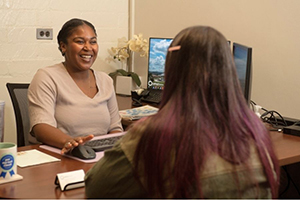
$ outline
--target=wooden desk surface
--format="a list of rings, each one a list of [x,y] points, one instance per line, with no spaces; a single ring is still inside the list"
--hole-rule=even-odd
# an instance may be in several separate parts
[[[300,162],[300,137],[285,134],[281,133],[283,132],[271,131],[270,134],[273,144],[276,153],[279,161],[279,163],[281,166],[290,164],[298,162]],[[131,97],[129,97],[121,96],[117,95],[117,98],[120,110],[132,108],[131,101]],[[122,124],[123,123],[127,126],[131,123],[133,122],[131,121],[122,120]]]
[[[88,164],[66,157],[54,153],[41,148],[37,145],[35,145],[18,148],[18,151],[33,149],[39,150],[62,160],[61,161],[22,168],[18,167],[17,172],[19,175],[23,176],[23,180],[2,184],[0,184],[0,197],[5,198],[37,199],[55,199],[60,198],[81,199],[85,199],[85,189],[84,187],[62,192],[54,183],[56,174],[75,170],[82,169],[86,172],[92,167],[94,163]],[[300,137],[284,134],[280,132],[271,131],[270,133],[274,148],[281,166],[290,164],[300,162]],[[131,108],[131,98],[127,97],[117,96],[120,110]]]
[[[23,176],[23,180],[2,184],[0,184],[0,197],[4,198],[41,199],[43,198],[48,199],[67,198],[74,199],[81,199],[85,198],[85,187],[62,192],[54,183],[56,174],[75,170],[82,169],[86,172],[92,167],[94,163],[88,164],[66,157],[57,154],[38,147],[40,145],[32,145],[18,148],[18,151],[33,149],[39,150],[57,158],[61,159],[61,161],[22,168],[18,167],[17,172],[19,175]],[[290,164],[300,162],[300,137],[293,136],[274,131],[270,133],[279,162],[281,166]]]
[[[282,166],[295,163],[300,161],[300,137],[284,134],[281,132],[272,131],[270,132],[272,143],[273,141],[273,146],[277,155],[277,157],[279,161],[280,166]]]
[[[0,184],[0,198],[10,198],[33,199],[53,199],[62,198],[81,199],[85,199],[85,189],[84,187],[62,192],[59,187],[54,184],[56,174],[64,172],[72,171],[82,169],[86,172],[92,167],[94,163],[87,164],[70,158],[59,155],[41,148],[39,148],[39,145],[34,145],[30,146],[22,147],[18,148],[19,151],[34,149],[44,152],[62,160],[59,162],[55,162],[22,168],[18,167],[17,170],[17,174],[23,176],[23,180],[21,180],[3,184]]]
[[[134,108],[134,106],[132,106],[132,100],[130,96],[128,96],[116,95],[118,104],[119,110],[124,110],[132,108]],[[124,128],[124,129],[134,122],[134,121],[127,119],[122,119],[122,124]],[[160,105],[156,104],[142,103],[144,105],[148,105],[146,104],[153,106],[153,107],[157,107]]]
[[[31,146],[21,147],[17,149],[20,151],[34,149],[44,152],[62,160],[59,162],[55,162],[22,168],[18,167],[16,172],[20,175],[23,176],[23,180],[11,182],[10,183],[0,184],[0,198],[9,198],[32,199],[55,199],[60,198],[81,199],[85,199],[85,189],[84,187],[62,192],[54,183],[56,175],[60,173],[82,169],[86,172],[94,165],[94,163],[88,164],[66,157],[57,154],[41,148],[39,148],[39,145],[33,145]],[[117,98],[120,110],[127,109],[132,107],[131,102],[131,97],[126,97],[117,95]],[[132,123],[131,121],[126,123]]]

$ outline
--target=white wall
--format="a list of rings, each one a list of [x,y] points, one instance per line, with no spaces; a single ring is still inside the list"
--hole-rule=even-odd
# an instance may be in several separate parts
[[[252,100],[270,110],[275,109],[283,115],[300,119],[300,109],[297,105],[300,98],[300,58],[299,54],[300,50],[300,0],[131,0],[132,18],[131,27],[128,27],[128,0],[88,0],[84,1],[74,0],[1,0],[0,5],[0,99],[6,101],[5,114],[5,141],[15,142],[16,137],[15,120],[12,105],[5,84],[9,82],[30,82],[37,69],[49,65],[62,61],[63,58],[57,48],[56,36],[64,22],[74,17],[86,19],[92,22],[97,29],[100,48],[98,58],[93,68],[107,73],[119,68],[118,63],[109,63],[105,60],[108,56],[107,49],[117,44],[117,39],[128,35],[129,28],[132,34],[143,33],[146,38],[152,36],[173,37],[183,28],[193,25],[209,25],[221,31],[229,40],[253,47],[253,73]],[[142,78],[144,87],[146,87],[146,81],[147,59],[135,56],[134,69]],[[53,28],[54,39],[49,41],[36,40],[36,28]]]
[[[68,20],[75,17],[85,19],[93,23],[97,31],[100,51],[96,62],[92,68],[103,71],[108,73],[120,67],[117,64],[109,63],[105,60],[108,56],[107,48],[117,45],[117,39],[128,35],[128,0],[88,0],[84,1],[80,0],[0,0],[0,99],[5,101],[5,128],[4,141],[16,142],[16,137],[15,118],[10,98],[5,85],[8,82],[30,82],[37,69],[63,61],[63,58],[59,52],[56,37],[58,32],[64,23]],[[54,37],[53,40],[36,40],[36,28],[52,28]]]
[[[286,116],[300,119],[300,106],[298,106],[300,99],[300,1],[298,0],[135,0],[133,7],[135,11],[134,16],[134,33],[143,33],[145,37],[153,36],[162,37],[174,37],[181,29],[194,25],[206,25],[214,27],[224,34],[229,40],[253,47],[253,62],[252,97],[253,101],[269,110],[276,110],[284,116]],[[135,71],[143,78],[143,86],[146,87],[146,75],[147,63],[146,59],[135,57]]]

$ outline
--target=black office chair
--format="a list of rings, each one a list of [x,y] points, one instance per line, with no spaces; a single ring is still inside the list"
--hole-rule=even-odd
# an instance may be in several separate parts
[[[15,115],[17,134],[17,146],[19,147],[29,145],[38,142],[28,142],[31,140],[36,141],[34,137],[30,135],[29,130],[30,126],[28,110],[28,104],[27,93],[29,85],[30,84],[24,83],[7,83],[6,85],[11,98],[11,99],[13,106]]]

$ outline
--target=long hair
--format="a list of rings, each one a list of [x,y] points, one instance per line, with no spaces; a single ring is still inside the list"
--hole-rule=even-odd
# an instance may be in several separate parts
[[[267,130],[257,116],[250,110],[242,93],[237,76],[231,52],[226,39],[221,33],[210,27],[195,26],[182,30],[174,39],[170,47],[181,47],[169,52],[166,57],[165,72],[165,86],[159,112],[155,115],[132,127],[131,132],[143,130],[143,134],[137,147],[134,158],[135,171],[144,178],[147,191],[155,197],[164,198],[171,192],[172,198],[192,198],[194,188],[202,198],[201,182],[199,179],[205,163],[212,151],[232,164],[241,164],[248,166],[247,170],[251,173],[251,168],[247,162],[249,158],[251,141],[255,144],[274,198],[277,197],[279,170],[277,162]],[[278,176],[274,177],[273,169]]]

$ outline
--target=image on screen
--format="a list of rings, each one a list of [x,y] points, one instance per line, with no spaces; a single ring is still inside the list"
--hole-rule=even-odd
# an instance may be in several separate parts
[[[240,84],[243,90],[243,92],[244,94],[246,73],[247,59],[247,50],[240,47],[236,47],[235,50],[235,55],[234,55],[236,67],[237,72],[240,82]]]
[[[236,67],[237,74],[239,79],[241,88],[246,99],[247,100],[249,100],[250,96],[251,75],[251,63],[252,53],[252,49],[242,45],[235,43],[233,45],[233,54]]]
[[[168,38],[150,38],[149,41],[149,51],[148,72],[148,89],[156,89],[163,90],[164,86],[164,72],[166,56],[169,47],[172,41],[172,39]]]

